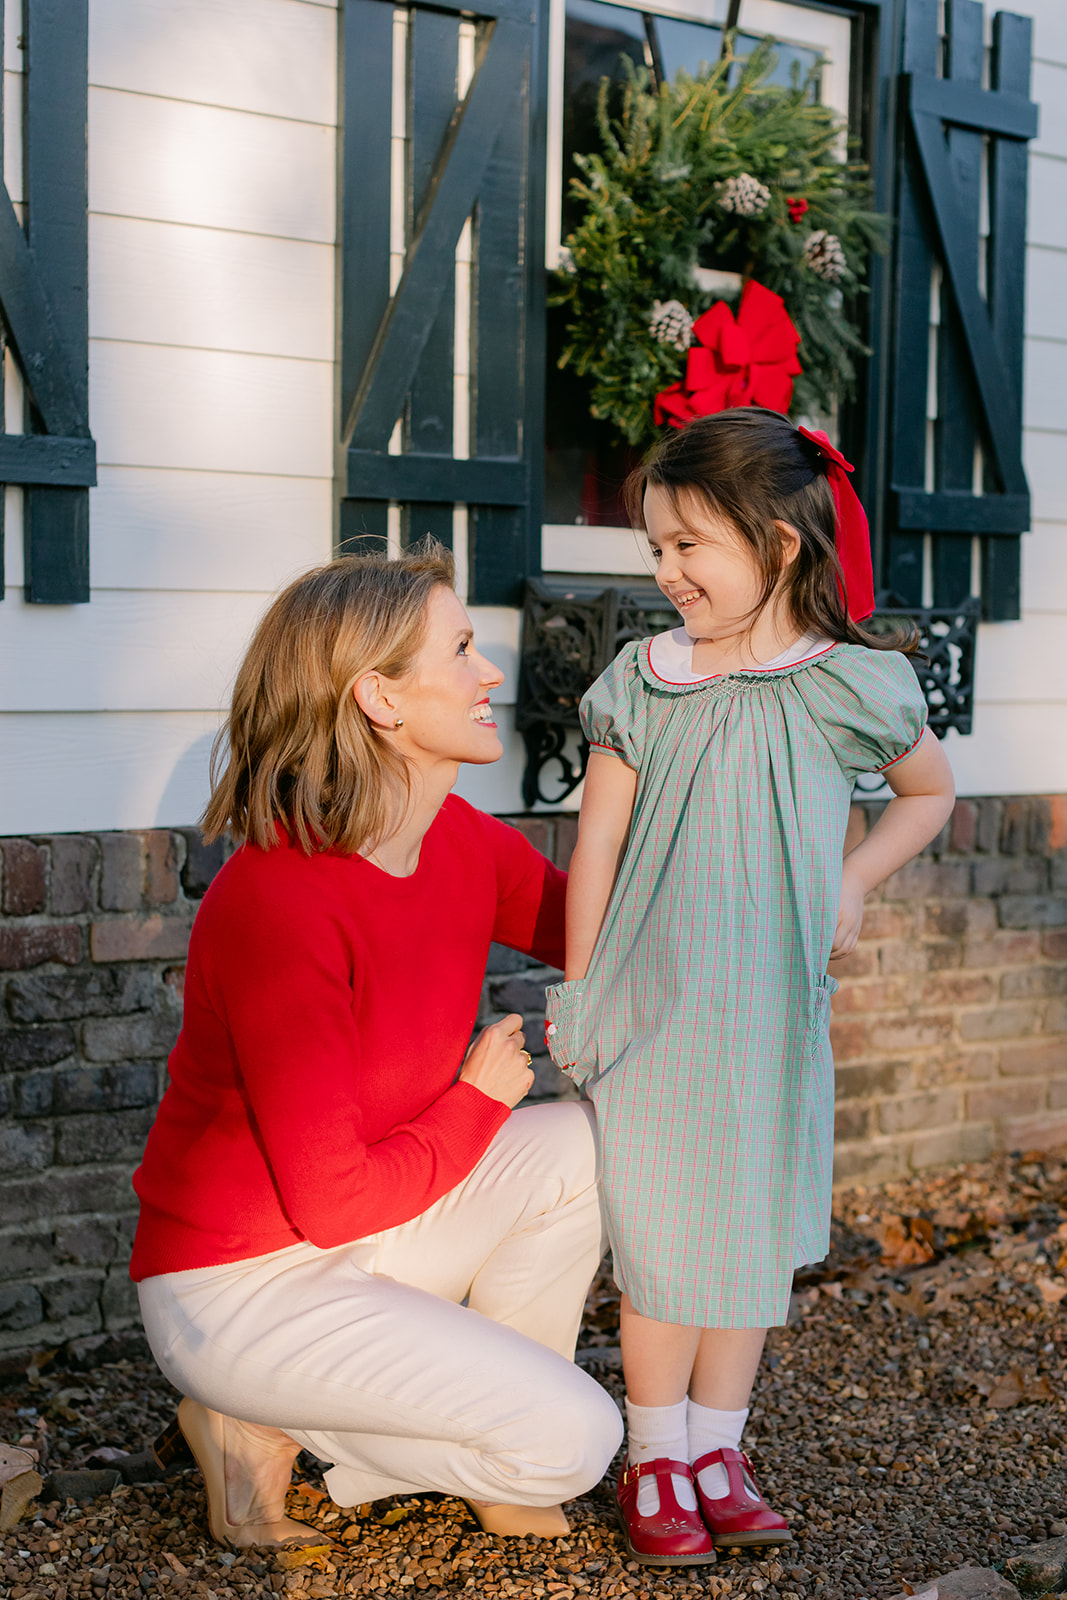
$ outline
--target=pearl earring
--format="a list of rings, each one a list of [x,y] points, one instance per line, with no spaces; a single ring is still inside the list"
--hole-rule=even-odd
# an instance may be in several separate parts
[[[394,719],[394,723],[393,725],[394,729],[400,728],[404,725],[402,717],[398,717]]]

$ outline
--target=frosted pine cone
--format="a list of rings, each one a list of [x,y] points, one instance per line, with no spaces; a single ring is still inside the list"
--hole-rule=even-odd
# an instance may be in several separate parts
[[[693,320],[687,309],[675,298],[662,303],[657,298],[654,302],[650,322],[650,331],[654,339],[661,344],[669,344],[681,352],[688,349],[691,339]]]
[[[719,186],[717,198],[720,208],[725,211],[748,217],[758,216],[764,211],[771,199],[770,190],[750,174],[744,173],[728,180]]]
[[[834,235],[822,229],[811,232],[804,244],[803,259],[816,276],[829,283],[837,283],[844,277],[846,270],[846,258],[839,239]]]

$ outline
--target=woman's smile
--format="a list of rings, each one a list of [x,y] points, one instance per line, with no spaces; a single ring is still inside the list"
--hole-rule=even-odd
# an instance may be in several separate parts
[[[485,699],[475,705],[470,714],[471,720],[484,726],[495,729],[497,726],[489,700]]]

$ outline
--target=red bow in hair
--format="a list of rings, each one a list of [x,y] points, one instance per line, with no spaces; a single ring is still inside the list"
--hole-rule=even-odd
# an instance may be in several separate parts
[[[827,475],[833,494],[837,519],[836,548],[844,580],[844,596],[850,620],[856,624],[871,616],[874,610],[873,573],[868,518],[847,475],[855,469],[832,444],[825,432],[799,426],[798,432],[816,446],[829,465]]]
[[[800,337],[779,296],[751,279],[744,287],[736,320],[728,305],[720,299],[692,325],[697,344],[689,349],[684,381],[659,392],[653,404],[656,425],[666,422],[679,429],[694,417],[716,413],[728,408],[753,404],[786,413],[790,405],[794,377],[803,371],[796,356]]]

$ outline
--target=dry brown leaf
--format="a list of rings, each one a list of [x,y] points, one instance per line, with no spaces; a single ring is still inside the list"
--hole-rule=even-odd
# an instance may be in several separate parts
[[[996,1280],[996,1274],[980,1274],[966,1279],[955,1288],[955,1292],[959,1297],[968,1299],[978,1295],[987,1293],[994,1287]]]
[[[277,1561],[285,1570],[292,1570],[304,1566],[310,1566],[323,1570],[332,1547],[325,1543],[321,1545],[308,1545],[283,1549],[277,1553]]]
[[[18,1446],[0,1445],[0,1485],[35,1468],[38,1460],[37,1451]]]
[[[880,1292],[883,1286],[882,1281],[885,1276],[884,1268],[872,1267],[849,1275],[843,1281],[844,1287],[850,1290],[855,1290],[869,1294],[876,1294]]]
[[[841,1282],[837,1281],[822,1283],[819,1287],[822,1293],[837,1301],[841,1301],[843,1292]]]
[[[1057,1305],[1067,1294],[1067,1283],[1058,1283],[1048,1278],[1040,1278],[1035,1280],[1034,1285],[1040,1293],[1044,1302],[1048,1305]]]
[[[29,1506],[41,1492],[43,1481],[39,1473],[33,1470],[28,1470],[8,1479],[0,1491],[0,1531],[9,1531],[15,1527]]]
[[[924,1318],[929,1314],[931,1307],[916,1284],[912,1284],[906,1295],[894,1289],[887,1290],[888,1299],[896,1308],[904,1313]]]
[[[1008,1409],[1018,1404],[1040,1402],[1055,1399],[1055,1394],[1044,1375],[1028,1374],[1018,1367],[1013,1367],[1007,1375],[998,1377],[984,1372],[972,1375],[971,1382],[978,1391],[987,1396],[989,1406],[998,1409]]]
[[[163,1556],[174,1572],[180,1576],[186,1576],[189,1569],[182,1563],[180,1559],[171,1552],[166,1550],[162,1552]]]
[[[884,1265],[894,1268],[923,1264],[931,1260],[935,1254],[932,1225],[924,1218],[891,1217],[881,1230],[882,1260]]]

